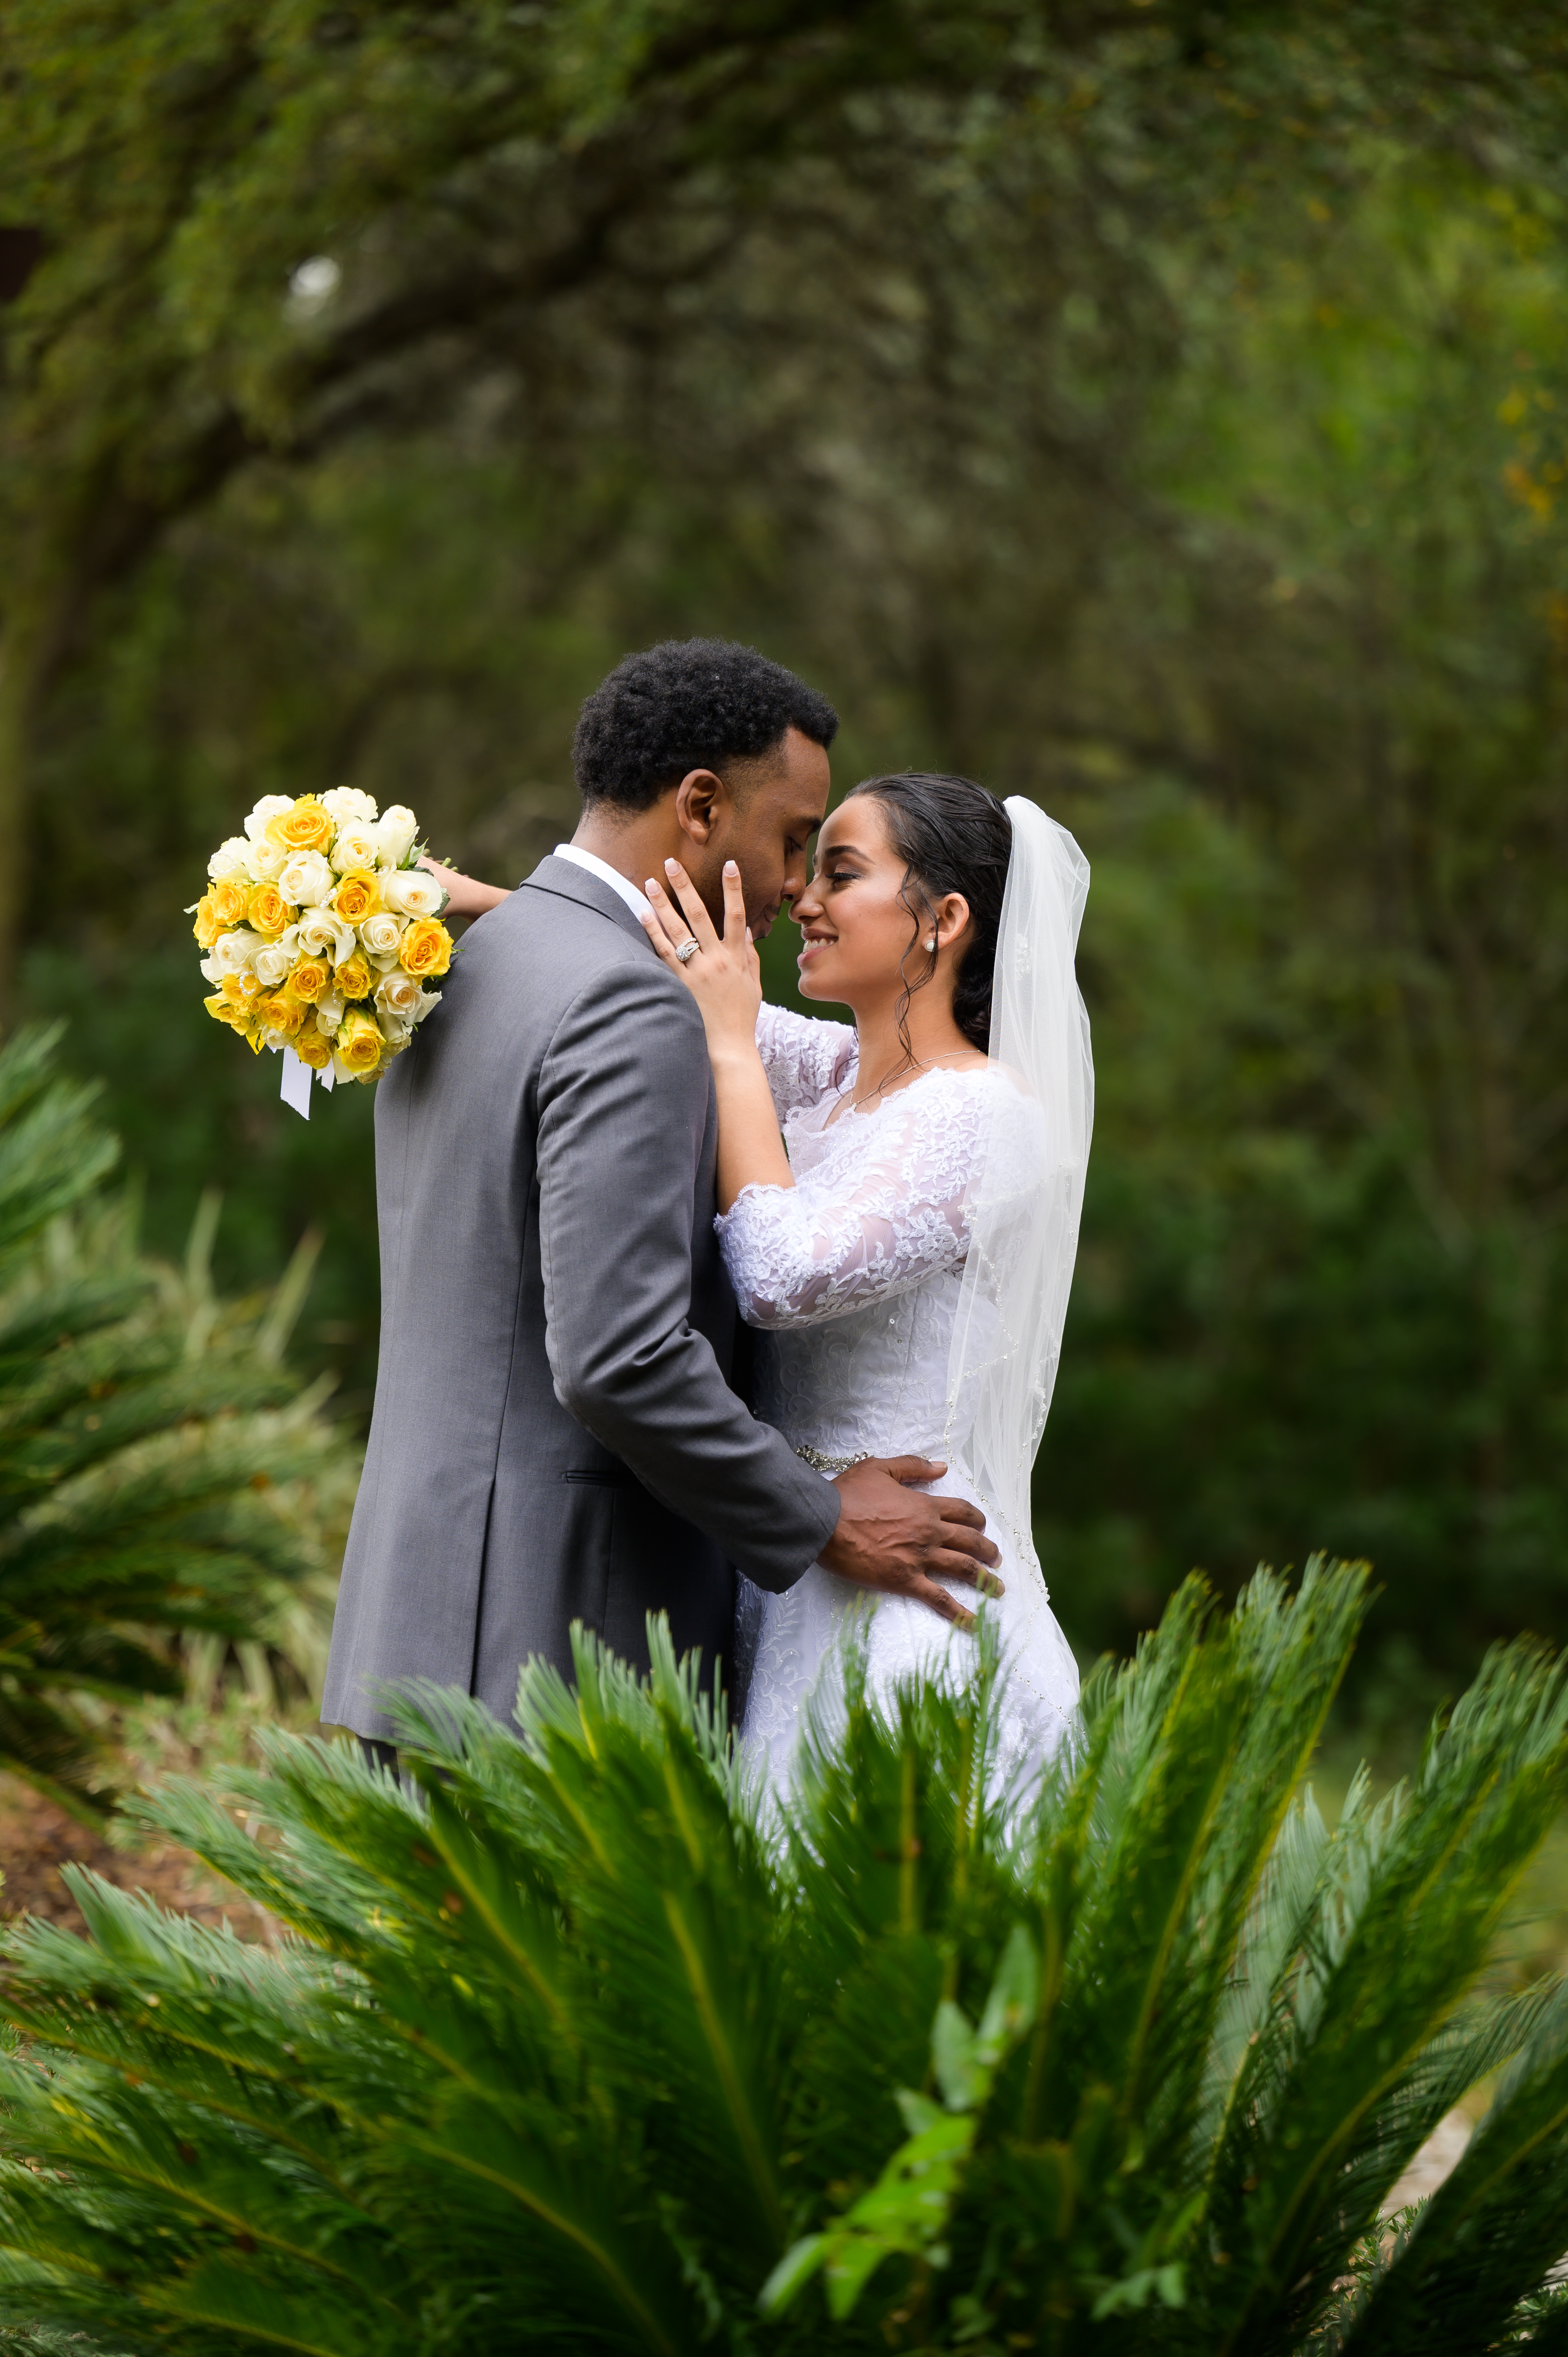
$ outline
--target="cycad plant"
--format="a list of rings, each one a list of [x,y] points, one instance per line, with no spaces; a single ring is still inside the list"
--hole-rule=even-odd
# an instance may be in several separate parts
[[[0,1048],[0,1762],[81,1813],[105,1804],[102,1703],[180,1690],[180,1632],[253,1637],[280,1580],[294,1579],[314,1558],[309,1539],[275,1512],[266,1489],[319,1467],[337,1444],[281,1355],[309,1269],[303,1257],[274,1297],[235,1313],[216,1299],[207,1269],[216,1203],[205,1207],[183,1276],[137,1256],[125,1206],[100,1193],[117,1147],[91,1115],[92,1091],[62,1079],[54,1068],[55,1032],[30,1031]]]
[[[1555,1987],[1487,1996],[1487,1955],[1509,1894],[1568,1787],[1568,1695],[1561,1671],[1527,1644],[1499,1652],[1430,1744],[1419,1776],[1375,1808],[1362,1781],[1329,1833],[1298,1784],[1365,1606],[1359,1569],[1314,1566],[1294,1596],[1262,1574],[1224,1622],[1192,1582],[1132,1664],[1091,1682],[1080,1744],[1029,1799],[1001,1790],[993,1758],[995,1662],[962,1690],[915,1684],[887,1717],[868,1704],[852,1654],[846,1720],[820,1733],[787,1819],[757,1804],[712,1707],[655,1624],[647,1684],[582,1639],[575,1693],[537,1665],[523,1675],[518,1741],[460,1695],[425,1693],[404,1706],[409,1781],[375,1772],[352,1748],[276,1737],[268,1770],[168,1792],[144,1813],[202,1854],[289,1927],[275,1949],[250,1947],[79,1876],[88,1941],[38,1924],[14,1935],[0,1999],[21,2041],[5,2072],[0,2301],[15,2323],[191,2357],[275,2349],[349,2357],[510,2352],[853,2351],[1408,2353],[1568,2347],[1568,2321],[1541,2285],[1568,2242],[1568,2005]],[[1383,2231],[1379,2204],[1443,2112],[1502,2065],[1501,2092],[1453,2179],[1425,2209]]]

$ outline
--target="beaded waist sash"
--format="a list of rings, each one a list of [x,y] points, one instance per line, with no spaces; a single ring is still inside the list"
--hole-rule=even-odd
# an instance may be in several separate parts
[[[807,1444],[795,1444],[795,1453],[812,1468],[825,1476],[832,1476],[846,1470],[858,1463],[868,1461],[868,1452],[847,1456],[832,1456],[818,1450]]]

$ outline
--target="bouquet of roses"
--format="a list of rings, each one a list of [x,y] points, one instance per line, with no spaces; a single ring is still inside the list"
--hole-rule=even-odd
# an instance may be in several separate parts
[[[223,843],[209,863],[209,888],[192,911],[210,1015],[260,1049],[288,1049],[324,1081],[374,1081],[440,996],[425,986],[447,972],[455,944],[439,917],[448,897],[437,877],[417,864],[422,849],[414,814],[399,805],[379,815],[374,800],[359,790],[340,787],[319,797],[263,796],[245,822],[245,833]],[[309,1077],[292,1066],[285,1071],[285,1094],[294,1071],[308,1095]]]

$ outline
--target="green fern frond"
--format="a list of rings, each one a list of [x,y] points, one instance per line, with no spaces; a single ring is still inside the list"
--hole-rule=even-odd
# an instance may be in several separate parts
[[[1504,2000],[1484,1995],[1487,1943],[1511,1886],[1568,1791],[1568,1728],[1560,1669],[1527,1647],[1498,1654],[1435,1738],[1419,1779],[1376,1807],[1359,1782],[1332,1832],[1294,1787],[1360,1620],[1365,1571],[1319,1565],[1294,1595],[1262,1575],[1229,1621],[1192,1586],[1133,1664],[1093,1681],[1084,1728],[1027,1794],[995,1772],[999,1647],[983,1628],[978,1678],[924,1677],[876,1703],[854,1631],[814,1717],[794,1798],[767,1804],[735,1759],[720,1700],[654,1626],[646,1680],[582,1637],[575,1687],[536,1664],[522,1678],[515,1734],[463,1695],[416,1687],[398,1699],[402,1781],[345,1746],[273,1735],[263,1767],[166,1788],[136,1813],[202,1856],[285,1927],[280,1945],[261,1950],[73,1876],[90,1938],[29,1926],[10,1940],[0,2001],[20,2044],[0,2065],[11,2164],[0,2172],[0,2317],[177,2357],[304,2347],[330,2357],[492,2357],[495,2350],[777,2352],[1034,2349],[1112,2357],[1381,2357],[1558,2345],[1565,2310],[1544,2279],[1568,2238],[1568,2012],[1554,1984]],[[1507,2065],[1492,2114],[1443,2193],[1387,2233],[1377,2213],[1409,2156],[1444,2110]]]
[[[260,1492],[322,1470],[340,1449],[331,1432],[302,1406],[299,1383],[278,1364],[276,1304],[237,1317],[216,1300],[201,1266],[185,1281],[136,1257],[127,1219],[92,1194],[116,1151],[92,1120],[93,1092],[63,1081],[53,1065],[58,1032],[24,1032],[0,1048],[0,1762],[82,1814],[107,1806],[102,1729],[78,1705],[84,1695],[120,1701],[180,1690],[179,1636],[199,1631],[249,1641],[263,1628],[268,1595],[312,1566],[312,1552]]]

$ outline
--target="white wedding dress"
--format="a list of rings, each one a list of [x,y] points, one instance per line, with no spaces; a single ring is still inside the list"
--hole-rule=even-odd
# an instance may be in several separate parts
[[[715,1226],[742,1316],[759,1332],[755,1410],[797,1447],[837,1469],[858,1457],[911,1455],[950,1460],[950,1359],[970,1247],[977,1176],[998,1154],[1036,1167],[1043,1156],[1040,1110],[996,1067],[931,1071],[862,1112],[845,1103],[856,1073],[854,1028],[763,1006],[757,1033],[789,1156],[794,1187],[748,1186]],[[806,1697],[833,1663],[846,1613],[869,1607],[868,1692],[884,1700],[917,1669],[961,1667],[976,1641],[916,1600],[868,1595],[817,1565],[783,1594],[766,1594],[743,1580],[736,1624],[742,1740],[772,1787],[788,1787]],[[1027,1532],[1013,1530],[983,1501],[1006,1596],[985,1609],[998,1617],[1006,1667],[998,1767],[1007,1774],[1044,1761],[1071,1725],[1079,1686],[1075,1660],[1052,1614]],[[953,1469],[933,1490],[976,1499],[977,1491]],[[971,1585],[947,1583],[970,1608],[978,1600]]]

